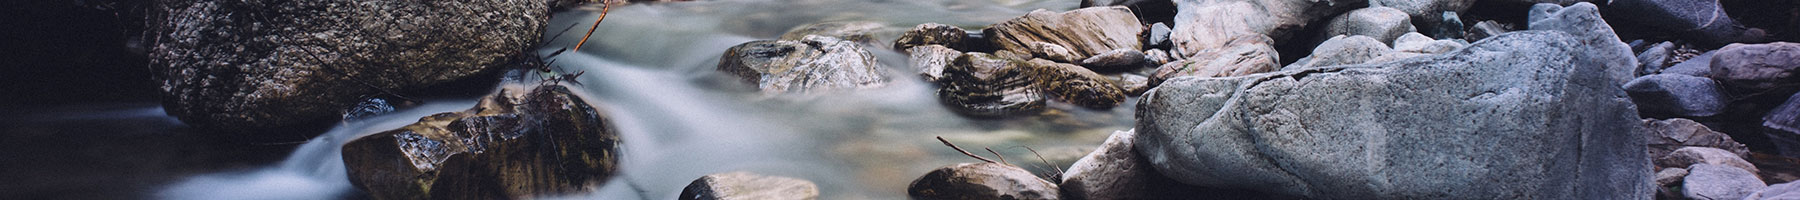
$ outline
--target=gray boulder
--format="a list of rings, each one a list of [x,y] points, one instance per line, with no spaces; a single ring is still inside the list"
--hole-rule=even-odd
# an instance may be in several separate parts
[[[1710,64],[1711,69],[1709,76],[1718,80],[1726,86],[1747,89],[1755,91],[1761,91],[1780,88],[1784,86],[1800,83],[1800,76],[1794,75],[1800,72],[1800,43],[1777,42],[1764,44],[1732,44],[1715,51]]]
[[[1742,200],[1775,200],[1796,199],[1800,199],[1800,183],[1790,182],[1791,183],[1786,183],[1771,185],[1760,191],[1747,196]]]
[[[1392,7],[1409,15],[1415,21],[1424,22],[1421,28],[1427,30],[1436,30],[1442,23],[1446,17],[1445,13],[1449,12],[1462,13],[1469,9],[1477,0],[1369,0],[1370,7]],[[1460,22],[1457,22],[1456,26],[1460,26]],[[1456,15],[1452,14],[1448,17],[1453,17]]]
[[[919,75],[927,82],[937,82],[944,77],[943,71],[956,59],[964,53],[941,45],[934,45],[915,46],[908,49],[909,54],[909,62],[913,69],[919,71]]]
[[[1326,27],[1323,36],[1332,37],[1339,35],[1358,35],[1372,37],[1379,41],[1393,41],[1404,34],[1417,31],[1406,12],[1388,7],[1369,7],[1350,11],[1333,19]]]
[[[1714,131],[1704,125],[1688,119],[1678,118],[1665,119],[1667,120],[1646,119],[1642,120],[1646,129],[1649,133],[1648,144],[1651,154],[1651,158],[1661,158],[1678,149],[1686,147],[1704,147],[1721,149],[1741,158],[1748,158],[1750,151],[1746,146],[1733,140],[1730,136],[1724,133]]]
[[[1282,41],[1311,22],[1323,17],[1335,16],[1340,13],[1356,8],[1362,0],[1174,0],[1177,12],[1170,38],[1174,46],[1171,54],[1178,59],[1191,57],[1202,52],[1233,46],[1227,43],[1245,35],[1261,35],[1269,37],[1274,41]]]
[[[1374,38],[1360,35],[1345,36],[1339,35],[1328,40],[1313,49],[1313,54],[1299,60],[1294,63],[1282,68],[1283,70],[1302,69],[1318,67],[1341,65],[1360,64],[1391,53],[1396,52],[1382,42]]]
[[[1151,199],[1175,197],[1183,195],[1182,191],[1191,190],[1191,186],[1184,185],[1157,172],[1149,161],[1140,156],[1134,151],[1132,143],[1136,134],[1131,130],[1116,131],[1097,149],[1078,160],[1066,170],[1060,186],[1062,195],[1070,199],[1104,200],[1109,199]]]
[[[706,175],[692,182],[682,190],[679,200],[753,200],[772,199],[805,200],[817,199],[819,192],[818,188],[813,182],[801,179],[776,176],[767,176],[741,171]]]
[[[1623,86],[1625,90],[1639,107],[1639,111],[1649,116],[1700,117],[1705,117],[1720,114],[1726,107],[1728,102],[1721,90],[1712,79],[1678,74],[1654,74],[1634,79]]]
[[[1647,199],[1654,192],[1651,167],[1633,107],[1608,71],[1634,67],[1629,47],[1615,39],[1608,43],[1589,43],[1583,40],[1597,34],[1611,35],[1610,29],[1588,27],[1558,31],[1524,31],[1500,35],[1453,52],[1386,63],[1285,71],[1230,78],[1174,78],[1145,94],[1138,107],[1136,149],[1164,174],[1181,182],[1204,187],[1235,188],[1321,199],[1497,198],[1504,199],[1574,198],[1583,199]],[[1597,11],[1592,4],[1577,4],[1559,14],[1595,15],[1589,19],[1598,20]]]
[[[1238,76],[1273,71],[1280,67],[1278,53],[1273,46],[1273,40],[1264,35],[1239,35],[1226,43],[1230,47],[1211,50],[1194,55],[1190,58],[1171,62],[1161,65],[1150,77],[1150,85],[1153,87],[1163,81],[1171,78],[1185,76],[1218,77]]]
[[[1762,41],[1766,35],[1763,30],[1747,27],[1737,22],[1725,12],[1718,0],[1614,0],[1609,2],[1609,12],[1633,17],[1624,17],[1620,19],[1633,23],[1641,24],[1668,31],[1682,33],[1683,39],[1717,45],[1733,43]]]
[[[1599,16],[1596,6],[1590,3],[1582,2],[1566,7],[1548,3],[1534,5],[1528,15],[1529,23],[1528,30],[1554,30],[1577,34],[1572,34],[1583,44],[1594,45],[1598,48],[1607,50],[1588,52],[1594,56],[1610,58],[1621,57],[1626,59],[1595,60],[1602,63],[1583,63],[1584,65],[1603,66],[1634,66],[1611,68],[1605,69],[1616,84],[1623,84],[1633,79],[1636,60],[1629,45],[1623,42],[1608,24]],[[1610,49],[1621,49],[1624,51],[1614,51]]]
[[[1710,164],[1695,164],[1688,168],[1689,174],[1684,178],[1682,186],[1682,194],[1689,199],[1704,200],[1735,200],[1742,199],[1767,187],[1766,183],[1759,179],[1754,173],[1737,168]]]
[[[863,48],[856,42],[825,36],[809,35],[800,40],[764,40],[748,42],[727,49],[716,70],[736,75],[745,82],[756,86],[766,95],[785,94],[802,94],[842,90],[873,88],[885,85],[888,79],[880,73],[883,69],[872,53]]]
[[[159,15],[147,25],[146,40],[150,40],[150,66],[156,73],[152,77],[161,84],[165,111],[192,126],[232,133],[263,133],[282,127],[293,127],[337,120],[343,110],[367,96],[419,88],[481,74],[508,63],[540,40],[550,13],[552,1],[460,0],[433,1],[272,0],[185,0],[181,1],[156,1]]]

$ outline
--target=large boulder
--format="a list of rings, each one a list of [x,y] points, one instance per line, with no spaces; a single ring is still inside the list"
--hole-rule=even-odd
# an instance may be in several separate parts
[[[1582,2],[1566,7],[1547,3],[1534,5],[1528,13],[1528,30],[1553,30],[1571,33],[1574,38],[1584,44],[1602,50],[1587,52],[1591,56],[1606,58],[1617,58],[1622,57],[1625,59],[1613,59],[1591,60],[1596,63],[1582,63],[1583,65],[1600,66],[1634,66],[1638,63],[1628,44],[1621,42],[1620,38],[1599,14],[1596,7],[1591,3]],[[1633,79],[1636,67],[1609,67],[1605,69],[1614,84],[1623,84]],[[1623,49],[1623,51],[1613,51],[1613,49]]]
[[[810,200],[817,199],[819,192],[817,186],[813,182],[801,179],[776,176],[767,176],[741,171],[707,175],[695,180],[682,190],[679,200],[752,200],[769,199]]]
[[[1406,12],[1388,7],[1369,7],[1350,11],[1331,20],[1330,24],[1326,26],[1324,36],[1349,35],[1358,35],[1371,37],[1383,42],[1393,41],[1404,34],[1417,31]]]
[[[1036,43],[1051,44],[1066,48],[1073,56],[1072,60],[1059,60],[1055,58],[1039,57],[1064,62],[1078,62],[1088,57],[1116,49],[1141,50],[1144,31],[1145,27],[1128,8],[1120,6],[1083,8],[1060,13],[1039,9],[1022,16],[992,26],[983,30],[983,36],[987,37],[998,49],[1022,52],[1039,52],[1033,47],[1044,46]]]
[[[1640,106],[1639,111],[1645,115],[1671,117],[1705,117],[1717,115],[1725,110],[1728,102],[1725,95],[1712,79],[1680,74],[1654,74],[1637,78],[1627,83],[1623,87],[1635,103]]]
[[[1766,34],[1764,30],[1753,28],[1749,28],[1739,23],[1727,14],[1718,0],[1617,0],[1609,2],[1609,14],[1613,14],[1632,17],[1623,17],[1619,19],[1656,28],[1673,32],[1681,33],[1684,39],[1715,45],[1722,45],[1731,43],[1763,41]]]
[[[763,40],[747,42],[727,49],[716,70],[736,75],[745,82],[756,86],[765,94],[771,95],[788,93],[795,94],[802,94],[842,90],[866,89],[884,86],[889,80],[881,73],[884,69],[871,52],[863,48],[859,43],[834,37],[814,35],[806,35],[800,40]]]
[[[1710,64],[1710,77],[1718,80],[1726,86],[1746,89],[1754,91],[1787,88],[1791,91],[1792,85],[1800,84],[1800,75],[1794,75],[1800,72],[1800,43],[1776,42],[1764,44],[1732,44],[1715,51]]]
[[[1555,31],[1523,31],[1499,35],[1453,52],[1383,63],[1296,70],[1226,78],[1174,78],[1145,94],[1137,110],[1139,136],[1133,144],[1159,171],[1181,182],[1205,187],[1238,188],[1318,199],[1373,199],[1484,198],[1521,199],[1564,198],[1595,199],[1648,199],[1654,190],[1650,162],[1633,106],[1609,72],[1635,67],[1630,48],[1618,40],[1588,42],[1587,37],[1613,34],[1601,21],[1598,27],[1572,27]],[[1582,3],[1563,9],[1556,15],[1592,15],[1590,20],[1599,20],[1595,5]]]
[[[1039,200],[1050,200],[1059,199],[1058,185],[1040,178],[1028,171],[1018,167],[999,163],[963,163],[936,169],[913,181],[906,190],[912,199],[929,200],[992,199]]]
[[[1262,35],[1271,37],[1273,41],[1282,41],[1318,18],[1333,16],[1357,7],[1364,0],[1174,0],[1177,11],[1170,39],[1175,47],[1172,52],[1176,58],[1187,58],[1212,49],[1231,47],[1228,43],[1243,35]]]
[[[409,90],[480,74],[507,63],[540,41],[553,1],[477,0],[413,1],[296,0],[288,1],[256,0],[184,0],[180,1],[158,1],[158,20],[150,20],[146,35],[151,44],[149,56],[154,79],[161,83],[165,111],[196,127],[235,133],[271,132],[275,128],[304,126],[336,120],[344,109],[368,96]]]
[[[421,118],[419,122],[394,130],[377,133],[352,140],[343,146],[343,158],[351,183],[379,199],[433,199],[456,198],[491,199],[539,197],[589,191],[604,183],[617,171],[620,141],[617,130],[602,112],[561,85],[507,85],[492,95],[482,98],[478,105],[465,111],[441,113]]]

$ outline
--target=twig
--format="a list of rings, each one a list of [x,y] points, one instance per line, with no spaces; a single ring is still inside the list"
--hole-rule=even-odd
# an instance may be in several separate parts
[[[597,28],[600,22],[605,18],[609,11],[610,5],[609,3],[603,3],[603,7],[602,11],[599,16],[594,22],[590,28],[584,36],[578,43],[574,48],[574,51],[578,51],[591,35]]]
[[[985,149],[989,152],[996,156],[1000,161],[1002,164],[1012,165],[1006,161],[1003,156],[990,148],[983,148]]]
[[[1061,180],[1061,178],[1063,171],[1061,168],[1056,165],[1050,163],[1037,152],[1033,149],[1028,146],[1022,146],[1029,150],[1045,164],[1051,167],[1055,170],[1055,174],[1051,176],[1051,179],[1056,180]]]
[[[951,143],[944,139],[940,135],[935,138],[944,144],[965,155],[980,160],[990,163],[998,163],[994,161],[977,155],[976,155],[964,150],[961,148]]]

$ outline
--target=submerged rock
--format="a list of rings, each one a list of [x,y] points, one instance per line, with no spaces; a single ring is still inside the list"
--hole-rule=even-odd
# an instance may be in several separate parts
[[[377,133],[352,140],[343,146],[343,158],[351,183],[379,199],[477,198],[482,199],[525,198],[590,191],[608,180],[616,172],[620,141],[616,130],[602,112],[560,85],[545,85],[528,88],[518,85],[509,85],[482,99],[476,107],[464,111],[441,113],[422,118],[416,123],[394,130]]]
[[[907,190],[912,199],[930,200],[985,199],[1046,200],[1059,199],[1058,187],[1053,183],[1039,178],[1028,171],[1014,166],[996,163],[964,163],[936,169],[913,181]]]
[[[678,199],[683,200],[753,200],[772,199],[795,200],[808,200],[817,199],[819,192],[818,188],[813,182],[801,179],[775,176],[765,176],[743,171],[732,172],[706,175],[690,183],[681,193]]]
[[[1654,74],[1637,78],[1627,83],[1623,87],[1639,107],[1639,111],[1649,116],[1700,117],[1714,116],[1724,111],[1728,102],[1724,94],[1712,79],[1678,74]]]
[[[1126,93],[1118,84],[1113,82],[1108,78],[1099,74],[1076,65],[1061,63],[1040,59],[1035,59],[1028,62],[1031,68],[1032,79],[1036,81],[1038,86],[1052,98],[1064,102],[1095,109],[1106,109],[1114,107],[1126,100]]]
[[[968,38],[968,34],[965,30],[958,27],[943,24],[933,23],[927,23],[918,25],[904,33],[896,40],[893,45],[897,50],[910,51],[913,47],[931,45],[941,45],[953,49],[964,48],[964,40]]]
[[[1030,64],[1020,61],[978,52],[968,52],[958,57],[943,71],[944,77],[938,82],[942,85],[936,92],[940,102],[955,112],[966,116],[983,117],[999,117],[1036,114],[1043,111],[1046,99],[1032,77]]]
[[[716,70],[734,74],[747,83],[754,84],[765,94],[772,94],[794,93],[801,94],[839,90],[873,88],[885,85],[888,79],[881,74],[882,68],[873,54],[854,42],[826,36],[809,35],[800,40],[764,40],[747,42],[727,49]]]
[[[1686,198],[1704,200],[1731,200],[1742,199],[1767,187],[1766,183],[1758,179],[1755,174],[1738,168],[1708,164],[1696,164],[1688,168],[1689,174],[1683,178],[1682,193]]]
[[[1498,198],[1505,199],[1566,198],[1595,199],[1648,199],[1654,191],[1650,162],[1632,104],[1611,80],[1609,70],[1634,68],[1630,48],[1615,39],[1606,43],[1590,43],[1583,39],[1599,34],[1611,35],[1610,28],[1586,27],[1559,31],[1524,31],[1500,35],[1454,52],[1385,63],[1286,71],[1230,78],[1174,78],[1145,94],[1138,107],[1137,148],[1160,172],[1182,182],[1204,187],[1234,188],[1320,199]],[[1563,14],[1592,15],[1598,21],[1598,12],[1593,5],[1582,3],[1562,10]]]
[[[1060,13],[1039,9],[1022,16],[1000,23],[983,30],[983,35],[989,38],[999,49],[1023,52],[1040,52],[1038,43],[1046,43],[1066,48],[1073,60],[1059,60],[1055,58],[1039,57],[1068,63],[1077,62],[1088,57],[1116,49],[1141,50],[1142,46],[1141,38],[1145,28],[1130,10],[1122,6],[1083,8]]]
[[[1379,41],[1393,41],[1404,34],[1418,31],[1413,25],[1407,13],[1400,10],[1388,7],[1371,7],[1350,11],[1333,19],[1324,31],[1325,36],[1348,35],[1358,35],[1371,37]]]
[[[1747,158],[1750,150],[1744,145],[1733,140],[1729,135],[1714,131],[1699,123],[1688,119],[1673,118],[1664,120],[1648,119],[1641,120],[1649,133],[1648,144],[1652,158],[1661,158],[1678,149],[1686,147],[1704,147],[1715,148],[1727,151],[1739,157]]]
[[[1761,91],[1786,87],[1800,83],[1800,76],[1795,75],[1800,72],[1800,43],[1777,42],[1765,44],[1732,44],[1715,51],[1710,64],[1711,69],[1709,75],[1714,79],[1718,80],[1726,86]]]
[[[539,41],[550,14],[551,1],[460,0],[434,1],[370,1],[324,0],[263,1],[190,0],[186,1],[157,1],[160,15],[149,23],[145,35],[152,40],[148,57],[156,79],[161,85],[165,112],[190,125],[223,133],[256,133],[337,120],[342,111],[366,97],[393,91],[404,91],[452,81],[483,73],[504,65]]]

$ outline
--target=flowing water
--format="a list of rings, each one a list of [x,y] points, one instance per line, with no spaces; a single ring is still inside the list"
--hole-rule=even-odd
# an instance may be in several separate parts
[[[764,97],[730,76],[712,70],[727,47],[754,40],[775,38],[790,28],[817,22],[859,20],[889,24],[877,37],[887,43],[915,24],[931,22],[961,26],[972,30],[1018,16],[1035,9],[1065,10],[1075,7],[1076,1],[1028,0],[751,0],[642,4],[614,7],[582,51],[549,58],[565,72],[586,71],[579,79],[582,96],[603,110],[618,127],[624,143],[620,174],[592,193],[556,197],[575,199],[674,199],[685,185],[702,175],[734,171],[746,171],[811,180],[819,185],[823,199],[902,199],[908,183],[931,169],[961,162],[978,162],[939,144],[933,136],[941,136],[973,151],[986,147],[1004,154],[1009,162],[1041,173],[1056,171],[1021,146],[1034,148],[1048,161],[1064,167],[1099,143],[1111,132],[1130,128],[1132,103],[1109,110],[1090,110],[1056,105],[1052,115],[1005,120],[974,120],[955,115],[935,101],[935,86],[916,79],[901,53],[881,47],[869,47],[889,69],[890,84],[881,88],[806,96]],[[158,193],[159,197],[169,199],[306,199],[339,198],[355,194],[345,175],[338,147],[354,137],[403,126],[431,113],[464,110],[474,105],[472,99],[430,101],[423,106],[355,121],[344,122],[322,136],[310,140],[278,165],[248,172],[215,173],[191,177]],[[540,53],[547,54],[576,43],[599,9],[593,6],[555,14]],[[576,28],[560,35],[556,32],[571,25]]]

